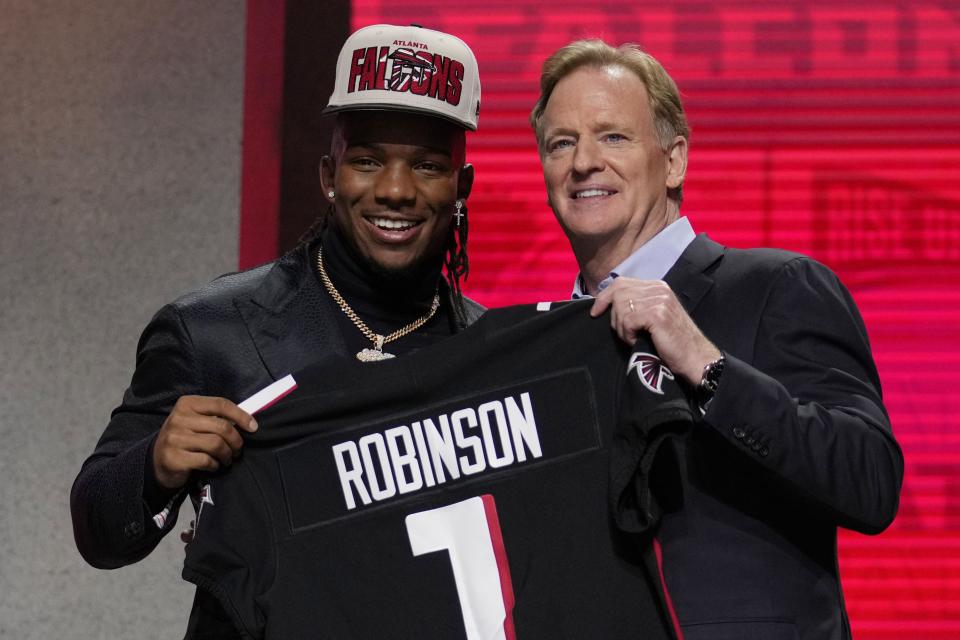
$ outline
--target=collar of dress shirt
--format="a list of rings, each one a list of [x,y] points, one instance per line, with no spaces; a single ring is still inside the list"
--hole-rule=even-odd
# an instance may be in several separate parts
[[[597,291],[602,291],[616,278],[622,276],[639,279],[654,280],[662,279],[687,247],[697,237],[687,217],[680,217],[648,241],[612,270],[608,276],[599,283]],[[575,299],[591,297],[585,290],[582,276],[578,274],[573,287],[572,298]]]

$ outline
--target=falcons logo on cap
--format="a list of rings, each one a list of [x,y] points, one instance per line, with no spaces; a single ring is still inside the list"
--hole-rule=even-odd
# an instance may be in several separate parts
[[[657,356],[643,352],[637,352],[632,354],[631,358],[628,365],[627,374],[636,369],[638,378],[645,387],[651,391],[658,394],[663,395],[662,385],[664,378],[675,380],[674,375],[662,362]]]
[[[412,49],[406,48],[399,48],[387,57],[393,61],[392,72],[388,87],[393,91],[408,91],[412,82],[422,82],[426,71],[436,72],[436,66],[417,57]]]

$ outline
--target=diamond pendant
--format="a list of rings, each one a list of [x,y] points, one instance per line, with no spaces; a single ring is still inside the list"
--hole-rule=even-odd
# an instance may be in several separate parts
[[[396,357],[394,354],[389,353],[374,349],[366,348],[356,354],[356,358],[360,361],[365,362],[372,362],[390,359]]]
[[[381,351],[386,340],[385,336],[375,334],[374,349],[366,348],[356,354],[357,359],[363,362],[372,362],[384,360],[397,357],[393,354],[388,353]]]

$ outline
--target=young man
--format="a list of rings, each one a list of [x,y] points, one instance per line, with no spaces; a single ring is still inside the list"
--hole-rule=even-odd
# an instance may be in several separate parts
[[[687,161],[689,132],[676,86],[659,62],[632,45],[614,48],[598,40],[577,41],[557,51],[544,63],[539,101],[531,114],[551,206],[581,266],[573,297],[595,296],[594,315],[609,309],[612,326],[628,344],[647,331],[666,365],[697,392],[703,418],[680,450],[680,490],[659,531],[665,577],[686,639],[848,638],[850,634],[837,568],[836,530],[839,525],[869,534],[882,531],[896,515],[903,470],[902,454],[891,432],[863,323],[848,292],[826,267],[798,254],[775,250],[740,250],[724,247],[695,232],[679,211]]]
[[[176,514],[196,475],[230,465],[243,448],[242,432],[255,432],[257,421],[234,404],[276,380],[332,353],[372,361],[414,351],[458,332],[481,315],[482,307],[460,295],[459,279],[467,273],[465,202],[472,186],[473,168],[465,163],[465,130],[476,130],[481,92],[476,61],[467,44],[451,36],[421,28],[380,25],[360,30],[347,41],[338,63],[337,86],[327,108],[338,117],[330,156],[323,159],[320,178],[331,209],[311,237],[273,263],[220,278],[160,309],[141,336],[133,379],[92,455],[84,462],[70,497],[77,548],[90,564],[104,569],[133,563],[147,555],[174,526]],[[206,593],[197,591],[190,634],[233,629]],[[457,71],[434,83],[419,60],[396,42],[425,43]],[[392,75],[376,72],[385,59],[363,57],[383,47],[392,52]]]

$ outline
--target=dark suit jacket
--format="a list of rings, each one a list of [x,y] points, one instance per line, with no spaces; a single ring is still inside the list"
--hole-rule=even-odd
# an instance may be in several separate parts
[[[778,250],[737,250],[724,247],[701,235],[689,246],[665,278],[699,327],[724,353],[727,361],[719,389],[699,424],[679,452],[682,495],[670,495],[659,538],[663,547],[665,577],[687,639],[837,639],[850,637],[837,566],[836,529],[840,526],[871,534],[884,530],[896,515],[904,463],[881,400],[880,384],[870,351],[865,327],[850,295],[830,270],[805,256]]]
[[[184,495],[180,496],[163,530],[157,528],[151,520],[153,509],[144,502],[144,466],[154,438],[178,398],[184,395],[222,396],[238,402],[275,380],[333,353],[348,355],[334,315],[340,312],[316,280],[307,248],[303,245],[273,263],[240,273],[223,276],[161,309],[146,328],[140,340],[133,379],[92,455],[85,461],[71,491],[71,507],[76,543],[84,559],[97,568],[115,568],[143,559],[173,527]],[[450,312],[457,331],[480,316],[484,308],[466,299],[466,318]],[[449,309],[449,290],[444,287]]]

